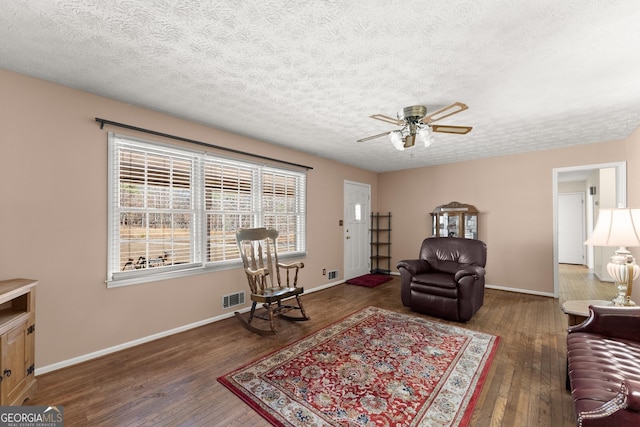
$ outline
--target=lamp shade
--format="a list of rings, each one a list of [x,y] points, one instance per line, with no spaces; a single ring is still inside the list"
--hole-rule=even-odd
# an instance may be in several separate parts
[[[636,247],[640,246],[640,209],[619,208],[617,209],[600,209],[596,225],[590,238],[584,242],[585,245],[619,247]]]

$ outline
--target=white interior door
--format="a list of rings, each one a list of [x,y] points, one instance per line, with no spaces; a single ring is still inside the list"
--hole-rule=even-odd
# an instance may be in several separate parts
[[[369,233],[370,207],[370,185],[345,181],[344,186],[344,222],[343,226],[344,246],[344,279],[347,280],[351,278],[360,276],[368,273],[370,269],[370,261],[369,257],[370,249]]]
[[[581,265],[585,264],[585,216],[584,193],[579,192],[577,193],[558,193],[558,263],[577,264]]]

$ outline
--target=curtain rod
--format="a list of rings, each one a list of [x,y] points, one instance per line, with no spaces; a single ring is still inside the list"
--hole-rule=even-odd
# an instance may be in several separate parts
[[[265,160],[276,162],[306,169],[308,170],[313,169],[313,167],[264,156],[230,148],[216,145],[200,141],[182,137],[160,132],[134,126],[95,117],[95,121],[99,123],[102,130],[105,124],[128,129],[145,133],[177,140],[203,146],[238,154],[244,155]]]

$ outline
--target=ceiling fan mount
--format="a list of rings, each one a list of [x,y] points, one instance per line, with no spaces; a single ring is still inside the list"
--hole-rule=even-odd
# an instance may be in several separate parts
[[[425,116],[427,112],[427,107],[420,105],[405,107],[403,110],[403,117],[405,121],[413,122],[417,122]]]
[[[415,145],[416,135],[422,140],[425,146],[429,146],[433,141],[432,133],[435,132],[461,134],[465,134],[471,131],[473,127],[465,126],[439,125],[433,123],[447,117],[468,109],[467,105],[459,102],[455,102],[428,115],[426,106],[420,105],[410,106],[403,108],[401,116],[399,113],[397,119],[380,114],[370,116],[371,118],[394,124],[403,128],[387,132],[360,139],[356,142],[362,142],[388,135],[395,148],[402,150],[411,147]]]

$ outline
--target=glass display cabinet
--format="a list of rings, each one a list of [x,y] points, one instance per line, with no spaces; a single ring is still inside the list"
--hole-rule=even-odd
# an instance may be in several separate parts
[[[432,235],[439,237],[461,237],[471,239],[478,239],[478,211],[474,206],[451,201],[450,203],[436,207],[431,214],[432,220]]]

